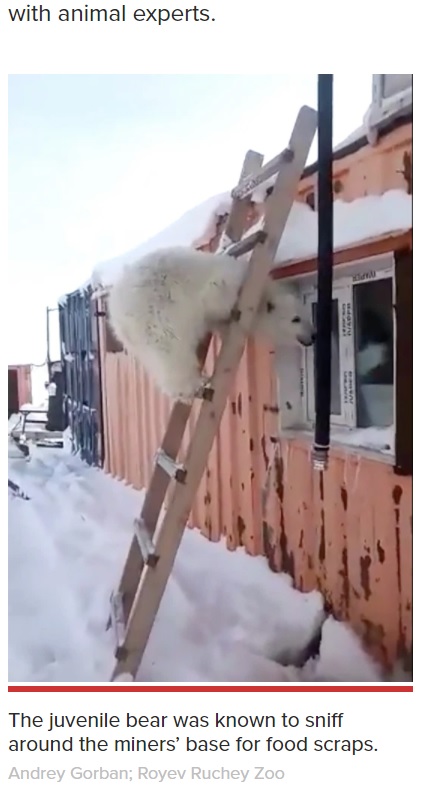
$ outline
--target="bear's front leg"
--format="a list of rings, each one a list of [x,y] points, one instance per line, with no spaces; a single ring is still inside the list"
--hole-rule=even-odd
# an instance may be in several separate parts
[[[208,381],[208,377],[201,371],[196,349],[177,343],[172,345],[172,353],[166,357],[165,364],[160,373],[160,386],[171,398],[185,402],[190,403]]]

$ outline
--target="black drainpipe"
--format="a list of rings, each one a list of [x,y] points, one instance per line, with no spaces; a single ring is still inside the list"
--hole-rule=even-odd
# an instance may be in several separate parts
[[[333,264],[333,205],[332,172],[333,148],[332,142],[333,126],[332,120],[333,110],[333,74],[318,74],[318,270],[317,333],[315,345],[316,362],[315,371],[315,409],[316,415],[313,451],[313,462],[314,468],[321,471],[327,469],[330,443],[331,377],[332,290]]]
[[[47,355],[47,362],[48,378],[50,379],[51,366],[50,347],[50,309],[48,306],[46,309],[46,334],[47,352],[46,357]]]

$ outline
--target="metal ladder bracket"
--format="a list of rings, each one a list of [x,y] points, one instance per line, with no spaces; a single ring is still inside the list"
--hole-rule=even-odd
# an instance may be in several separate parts
[[[124,645],[126,629],[123,605],[123,597],[120,591],[112,594],[111,598],[110,623],[114,631],[116,645],[114,654],[117,660],[124,660],[127,655],[127,651]]]
[[[239,241],[230,246],[225,250],[224,254],[232,257],[237,258],[253,250],[257,244],[263,244],[266,240],[267,234],[264,230],[260,229],[247,235]]]
[[[182,484],[186,483],[187,472],[183,464],[179,463],[169,456],[164,450],[160,449],[156,454],[155,461],[168,475],[170,477]]]
[[[140,517],[134,519],[134,526],[135,532],[144,563],[148,566],[155,567],[158,562],[159,558],[158,554],[157,554],[149,531],[143,519]]]

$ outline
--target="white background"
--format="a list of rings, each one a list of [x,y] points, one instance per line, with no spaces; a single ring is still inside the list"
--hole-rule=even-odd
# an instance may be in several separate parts
[[[202,5],[211,9],[217,22],[201,24],[174,23],[161,26],[132,23],[104,25],[52,23],[11,24],[8,20],[8,2],[0,4],[1,49],[1,224],[2,259],[6,261],[7,149],[7,74],[12,73],[286,73],[314,65],[314,71],[354,70],[414,73],[414,56],[419,46],[412,6],[405,0],[395,4],[356,2],[351,3],[305,2],[290,4],[269,0],[252,3],[235,0],[213,0]],[[385,789],[404,783],[417,785],[415,738],[420,725],[415,721],[416,694],[385,693],[213,694],[79,694],[6,694],[7,671],[6,628],[6,516],[2,532],[2,593],[3,649],[1,655],[2,701],[1,744],[3,768],[1,787],[6,787],[7,772],[13,764],[20,768],[84,766],[113,765],[116,769],[139,764],[172,768],[196,764],[245,768],[262,762],[262,756],[231,753],[211,756],[186,754],[114,757],[110,754],[82,758],[77,754],[10,756],[6,746],[11,735],[7,715],[9,711],[46,715],[51,711],[66,714],[91,714],[104,710],[114,713],[172,713],[212,714],[216,710],[229,713],[308,714],[344,711],[345,721],[341,736],[374,739],[378,752],[358,755],[304,753],[275,757],[266,754],[264,762],[270,769],[280,765],[287,777],[281,784],[296,789],[306,786],[340,787],[368,787],[380,782]],[[1,338],[7,344],[7,309],[0,312],[3,323]],[[66,6],[65,2],[45,2],[51,10]],[[93,3],[92,7],[115,7],[115,3]],[[140,2],[129,0],[127,8],[143,7]],[[418,267],[413,291],[420,292]],[[416,413],[415,432],[421,437],[419,417]],[[419,531],[415,505],[415,541]],[[45,787],[51,782],[41,781],[34,784]],[[211,736],[211,729],[203,729],[204,736]],[[7,507],[4,483],[3,506]],[[414,332],[419,333],[417,317]],[[63,781],[62,787],[75,784]],[[102,780],[91,785],[106,785]],[[29,737],[25,732],[14,736]],[[271,122],[277,122],[276,111]],[[169,7],[185,7],[174,3]],[[413,79],[417,90],[417,74]]]

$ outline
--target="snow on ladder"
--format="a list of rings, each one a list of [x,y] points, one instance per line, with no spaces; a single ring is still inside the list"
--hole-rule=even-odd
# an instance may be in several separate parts
[[[180,463],[177,458],[193,405],[177,401],[173,407],[161,447],[156,456],[154,469],[140,517],[135,520],[135,531],[118,590],[112,596],[110,622],[114,628],[116,639],[116,663],[112,677],[113,681],[131,676],[134,680],[151,632],[213,443],[216,437],[233,381],[242,357],[255,314],[261,301],[263,290],[291,209],[317,126],[317,112],[304,105],[298,114],[288,149],[262,168],[262,155],[252,151],[247,153],[238,185],[232,192],[233,202],[225,231],[231,242],[225,253],[236,258],[252,250],[248,272],[223,339],[211,382],[197,394],[202,402],[184,462]],[[263,229],[242,238],[251,196],[254,189],[277,172],[272,194],[268,199]],[[200,363],[204,364],[211,339],[209,335],[198,350]],[[170,494],[167,506],[163,506],[170,485]]]

